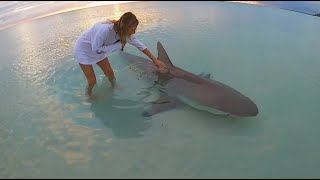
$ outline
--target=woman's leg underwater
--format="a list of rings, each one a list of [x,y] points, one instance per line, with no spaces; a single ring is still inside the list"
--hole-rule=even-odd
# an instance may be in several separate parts
[[[79,63],[80,66],[87,79],[87,84],[88,82],[87,89],[87,95],[92,96],[92,90],[94,86],[96,83],[96,78],[93,67],[92,65],[87,65],[81,64]]]
[[[108,58],[106,58],[102,60],[97,63],[97,65],[101,68],[104,73],[108,78],[112,86],[113,87],[117,86],[116,85],[114,72],[109,62]]]

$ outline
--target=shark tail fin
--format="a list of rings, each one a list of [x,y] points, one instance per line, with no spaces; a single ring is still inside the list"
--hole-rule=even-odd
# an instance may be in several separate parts
[[[158,58],[160,60],[166,64],[166,66],[173,66],[173,65],[164,48],[160,42],[157,42]]]

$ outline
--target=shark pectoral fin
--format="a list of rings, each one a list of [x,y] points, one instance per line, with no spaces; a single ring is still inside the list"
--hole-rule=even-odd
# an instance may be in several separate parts
[[[174,109],[177,105],[177,103],[176,102],[169,99],[167,97],[161,96],[160,98],[155,101],[151,102],[151,106],[147,109],[141,114],[145,117],[148,117],[159,113],[162,112],[167,111],[171,109]]]

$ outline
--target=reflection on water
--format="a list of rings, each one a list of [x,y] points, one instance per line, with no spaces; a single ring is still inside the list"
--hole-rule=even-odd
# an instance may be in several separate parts
[[[92,148],[96,143],[95,134],[97,130],[89,127],[78,125],[74,123],[72,117],[68,117],[68,112],[73,111],[80,106],[76,104],[68,104],[66,100],[66,102],[59,100],[58,96],[48,94],[45,101],[43,104],[45,111],[46,115],[43,121],[46,125],[46,127],[49,131],[38,137],[39,141],[38,143],[43,145],[47,149],[51,152],[55,153],[59,156],[64,159],[67,164],[82,163],[87,163],[91,158],[91,152]],[[63,95],[67,98],[71,94],[64,94],[62,90],[56,89],[58,94]]]

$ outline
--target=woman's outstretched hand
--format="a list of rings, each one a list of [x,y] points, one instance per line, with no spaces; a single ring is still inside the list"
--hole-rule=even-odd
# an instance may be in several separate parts
[[[158,59],[157,59],[153,61],[155,65],[158,69],[160,72],[166,72],[168,70],[165,64],[166,63],[164,63]]]

